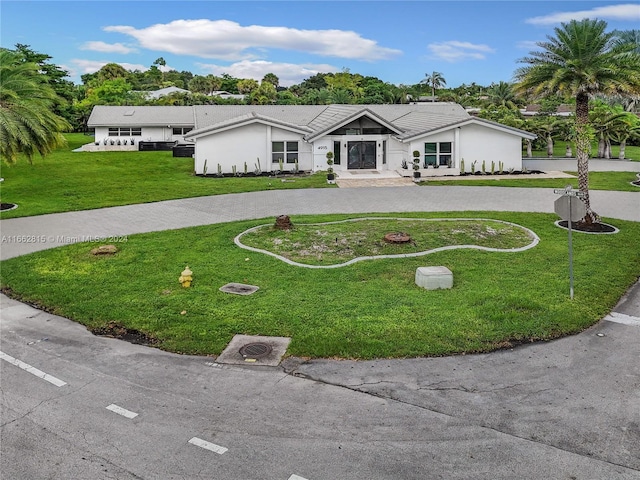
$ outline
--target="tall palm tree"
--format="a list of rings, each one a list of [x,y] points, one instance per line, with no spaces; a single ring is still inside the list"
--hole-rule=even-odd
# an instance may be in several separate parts
[[[43,157],[56,148],[66,143],[61,133],[71,128],[67,122],[52,111],[59,98],[48,83],[46,76],[40,73],[37,64],[21,62],[19,58],[14,52],[0,48],[0,155],[5,163],[14,164],[19,153],[25,154],[30,163],[37,152]]]
[[[518,109],[518,100],[514,92],[511,84],[500,80],[500,82],[491,86],[488,91],[488,101],[490,105],[501,106],[505,106],[511,109]]]
[[[591,132],[589,126],[589,98],[598,93],[612,94],[617,93],[628,95],[640,92],[640,55],[634,51],[634,44],[616,45],[613,33],[606,33],[607,23],[601,20],[584,19],[579,21],[573,20],[554,29],[556,36],[547,36],[547,41],[536,44],[543,50],[530,52],[529,56],[519,61],[528,65],[517,70],[515,76],[518,82],[517,89],[521,92],[531,92],[538,95],[543,95],[557,92],[571,94],[576,99],[576,149],[579,189],[585,195],[584,200],[587,207],[587,213],[583,221],[588,224],[599,222],[599,217],[591,208],[589,199],[588,178],[588,163],[591,147]]]
[[[433,71],[432,74],[425,74],[425,78],[419,83],[431,86],[432,92],[432,98],[435,99],[435,93],[436,89],[440,88],[446,85],[446,81],[442,74],[443,73]]]

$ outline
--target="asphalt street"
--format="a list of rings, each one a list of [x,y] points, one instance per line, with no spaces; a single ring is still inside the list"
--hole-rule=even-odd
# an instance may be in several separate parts
[[[281,479],[285,480],[398,479],[640,479],[640,284],[636,284],[605,319],[579,335],[482,355],[371,361],[363,362],[288,358],[278,367],[222,365],[214,358],[178,355],[113,339],[94,336],[80,325],[0,295],[0,369],[1,381],[0,479]],[[549,190],[451,187],[407,188],[371,188],[264,192],[192,199],[1,221],[2,235],[40,235],[57,237],[55,242],[2,244],[2,259],[67,243],[83,236],[112,236],[248,218],[297,213],[462,210],[499,210],[552,212],[555,195]],[[592,202],[604,217],[640,221],[640,193],[592,192]]]

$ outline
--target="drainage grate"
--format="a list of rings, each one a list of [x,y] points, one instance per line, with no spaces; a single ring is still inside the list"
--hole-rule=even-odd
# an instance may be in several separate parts
[[[245,358],[255,358],[253,359],[261,358],[270,354],[272,350],[272,348],[269,344],[257,342],[258,343],[250,343],[243,346],[239,349],[239,353]]]

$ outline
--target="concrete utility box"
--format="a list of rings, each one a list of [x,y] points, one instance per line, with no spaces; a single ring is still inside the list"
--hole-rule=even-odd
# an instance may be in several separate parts
[[[445,289],[450,289],[453,285],[453,274],[447,267],[441,266],[433,266],[431,267],[420,267],[416,270],[415,281],[416,285],[417,285],[428,290]]]

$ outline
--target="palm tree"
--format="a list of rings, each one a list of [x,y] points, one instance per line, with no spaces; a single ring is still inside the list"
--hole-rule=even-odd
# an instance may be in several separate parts
[[[23,153],[31,164],[34,155],[38,153],[43,157],[53,150],[67,143],[60,132],[69,130],[71,126],[52,111],[59,98],[48,83],[47,77],[39,72],[38,64],[21,62],[14,52],[0,48],[0,155],[5,163],[10,164],[15,163],[18,154]]]
[[[432,97],[435,102],[435,92],[437,88],[440,88],[446,85],[446,81],[443,76],[442,73],[433,71],[431,75],[425,73],[425,78],[419,83],[431,86],[432,92]]]
[[[628,95],[640,92],[640,55],[634,51],[634,44],[615,45],[614,33],[606,33],[607,23],[601,20],[584,19],[579,21],[573,20],[555,28],[555,36],[547,36],[548,41],[536,44],[544,50],[530,52],[530,56],[519,61],[528,65],[517,70],[515,76],[519,83],[516,88],[521,92],[531,92],[538,95],[551,94],[557,92],[570,94],[576,99],[576,149],[579,189],[584,195],[587,213],[583,221],[588,224],[599,222],[599,217],[591,208],[589,199],[588,178],[588,163],[591,147],[591,134],[589,126],[589,98],[598,93],[614,94],[619,93]]]
[[[625,31],[614,30],[615,43],[618,45],[623,44],[633,44],[635,49],[636,53],[640,53],[640,30],[634,29],[636,30],[623,30]]]
[[[491,86],[488,90],[488,101],[490,105],[500,106],[504,106],[514,110],[519,108],[517,104],[518,100],[516,97],[511,84],[500,80],[500,82]]]

